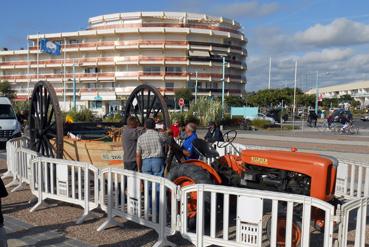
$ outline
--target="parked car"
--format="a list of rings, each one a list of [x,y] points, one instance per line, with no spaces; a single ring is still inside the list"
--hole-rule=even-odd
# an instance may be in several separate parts
[[[259,120],[265,120],[270,122],[272,126],[273,125],[274,125],[276,121],[275,120],[274,118],[266,116],[266,115],[262,113],[259,113],[255,116],[250,116],[245,118],[248,120],[252,120],[250,121],[258,119]]]
[[[280,123],[282,118],[282,122],[286,122],[288,119],[288,113],[285,111],[283,111],[283,113],[281,108],[276,108],[278,109],[272,109],[267,112],[266,116],[269,117],[273,118],[275,121],[276,122]]]
[[[363,115],[363,117],[362,115],[360,119],[363,121],[369,121],[369,115]]]
[[[15,113],[10,100],[6,97],[0,97],[0,146],[4,145],[8,140],[16,137],[20,137],[21,135],[21,125],[18,120]]]

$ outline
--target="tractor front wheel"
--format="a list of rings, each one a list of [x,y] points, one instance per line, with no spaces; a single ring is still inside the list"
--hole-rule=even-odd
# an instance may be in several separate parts
[[[169,179],[181,187],[188,186],[194,184],[214,184],[214,180],[209,172],[202,168],[193,164],[189,163],[190,164],[180,164],[172,167],[167,177]],[[195,229],[196,225],[197,201],[197,192],[192,192],[188,194],[187,203],[187,215],[188,220],[187,224],[189,229]],[[204,194],[204,201],[205,209],[204,207],[206,217],[210,216],[209,212],[210,196],[209,194]]]
[[[287,220],[286,222],[286,217],[283,213],[278,216],[277,223],[277,232],[276,234],[277,246],[281,246],[281,247],[286,245],[285,232],[286,234],[286,226]],[[292,245],[294,247],[298,247],[301,245],[302,229],[301,221],[296,219],[293,219],[292,226],[292,235],[291,239]],[[267,223],[267,236],[270,241],[271,238],[271,223],[272,219],[270,218]]]

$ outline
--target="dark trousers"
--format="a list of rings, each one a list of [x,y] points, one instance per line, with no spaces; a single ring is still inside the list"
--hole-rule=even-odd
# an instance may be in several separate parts
[[[129,162],[124,162],[124,169],[135,171],[137,171],[137,166],[136,161],[127,161]]]

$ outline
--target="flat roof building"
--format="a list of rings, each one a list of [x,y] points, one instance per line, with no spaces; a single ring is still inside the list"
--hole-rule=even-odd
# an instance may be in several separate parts
[[[342,95],[351,95],[355,100],[360,101],[361,105],[364,106],[368,106],[369,104],[369,81],[368,81],[362,80],[364,81],[357,81],[355,82],[336,85],[319,88],[319,94],[323,98],[338,98]],[[316,90],[315,88],[305,92],[308,94],[316,94]]]
[[[236,21],[220,17],[215,17],[201,14],[178,12],[134,12],[98,16],[88,19],[89,27],[83,31],[28,35],[29,48],[24,50],[0,50],[0,80],[6,80],[10,82],[17,94],[18,100],[27,99],[29,94],[28,85],[32,88],[36,81],[44,80],[52,83],[59,98],[61,106],[65,110],[70,109],[73,93],[73,81],[76,80],[77,108],[88,107],[105,113],[109,111],[121,108],[123,102],[135,87],[143,83],[150,84],[160,89],[167,97],[169,105],[174,101],[173,96],[176,88],[194,88],[196,79],[198,83],[198,95],[213,95],[217,96],[221,93],[223,57],[225,57],[225,93],[232,95],[241,95],[245,89],[247,67],[245,62],[247,54],[246,46],[247,40],[241,30],[241,26]],[[40,52],[38,44],[41,39],[47,39],[61,44],[61,56],[54,56]]]

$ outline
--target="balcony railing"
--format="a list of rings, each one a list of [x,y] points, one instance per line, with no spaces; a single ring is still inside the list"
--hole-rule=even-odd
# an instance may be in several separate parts
[[[91,73],[78,73],[74,74],[70,73],[65,74],[65,77],[65,78],[70,79],[74,78],[78,79],[89,78],[96,78],[97,80],[106,78],[125,77],[136,77],[138,80],[140,76],[151,77],[158,77],[158,79],[162,79],[164,77],[183,77],[184,81],[189,77],[194,80],[196,74],[189,72],[153,72],[137,71],[127,72],[121,71],[123,72],[113,72]],[[35,73],[30,75],[4,75],[0,76],[0,80],[8,80],[37,79],[41,80],[44,79],[58,79],[63,80],[64,76],[63,74],[39,74],[38,77]],[[219,80],[223,77],[221,73],[198,73],[197,76],[198,79],[208,80],[210,78]],[[244,81],[247,79],[243,76],[231,74],[225,74],[226,80],[240,80]]]
[[[115,24],[99,26],[90,27],[88,30],[100,30],[123,28],[130,28],[151,27],[165,27],[186,28],[193,28],[211,30],[221,31],[234,33],[237,34],[241,34],[243,33],[235,29],[223,27],[215,26],[211,26],[211,24],[210,23],[206,25],[196,24],[172,23],[168,23],[158,22],[156,23],[146,23],[130,24],[124,23],[126,24]]]
[[[0,66],[10,66],[29,65],[51,65],[51,64],[55,65],[72,64],[74,63],[82,67],[84,63],[100,63],[105,62],[113,64],[117,62],[138,62],[142,61],[146,62],[153,61],[157,61],[165,63],[166,62],[182,62],[187,61],[187,57],[158,57],[136,56],[125,56],[123,57],[110,57],[88,58],[79,58],[73,59],[69,58],[65,59],[56,59],[40,60],[37,62],[36,60],[24,61],[16,61],[0,62]]]

